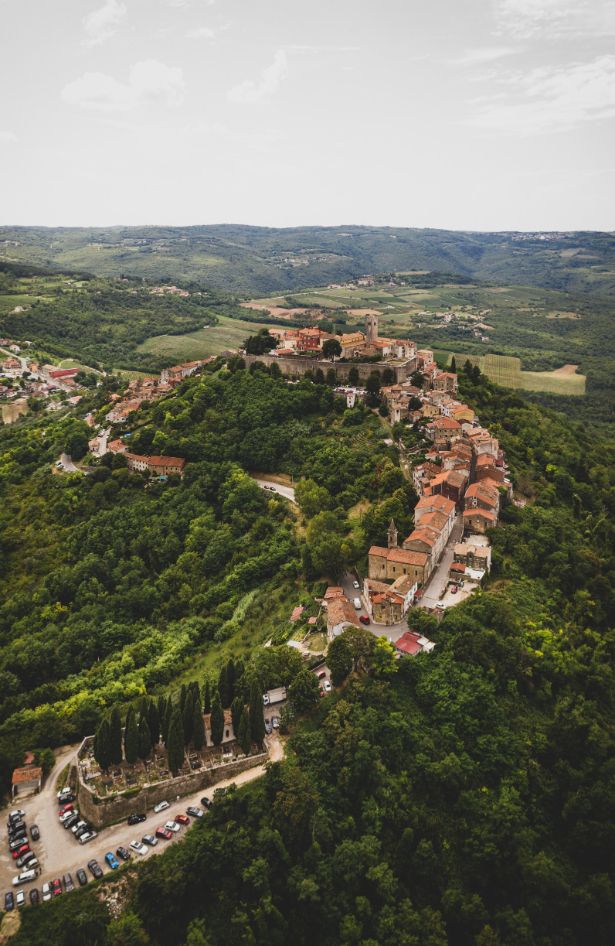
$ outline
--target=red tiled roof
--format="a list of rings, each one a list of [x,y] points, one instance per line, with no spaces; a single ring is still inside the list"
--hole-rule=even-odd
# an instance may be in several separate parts
[[[418,642],[418,635],[409,631],[403,634],[395,643],[396,650],[402,653],[410,655],[415,655],[422,651],[422,647]]]
[[[39,781],[42,777],[42,768],[33,766],[28,766],[14,769],[12,776],[12,784],[14,785],[21,784],[33,781]]]
[[[464,510],[463,515],[464,517],[481,516],[486,519],[493,522],[497,522],[497,515],[489,510],[478,508],[471,509]]]

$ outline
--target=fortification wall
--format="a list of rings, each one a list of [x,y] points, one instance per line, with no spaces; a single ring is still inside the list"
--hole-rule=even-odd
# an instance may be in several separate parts
[[[334,368],[338,381],[347,381],[351,368],[356,368],[361,382],[365,382],[372,372],[376,371],[381,375],[387,367],[393,371],[396,384],[405,381],[417,370],[417,359],[401,361],[367,363],[361,362],[332,362],[328,360],[314,358],[307,356],[301,356],[243,355],[243,359],[248,366],[256,362],[261,362],[268,366],[274,363],[278,365],[283,375],[293,378],[302,378],[307,370],[316,371],[319,367],[325,375],[329,369]]]

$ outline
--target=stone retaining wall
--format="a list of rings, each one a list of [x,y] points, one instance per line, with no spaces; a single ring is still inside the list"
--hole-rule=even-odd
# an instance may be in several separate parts
[[[295,378],[302,378],[307,370],[315,371],[319,368],[326,374],[330,368],[334,368],[338,381],[346,381],[351,368],[357,368],[360,381],[366,381],[372,372],[376,371],[381,374],[387,367],[393,371],[396,384],[407,380],[417,370],[417,359],[411,359],[400,361],[367,363],[357,362],[336,362],[304,356],[286,357],[267,355],[242,355],[243,359],[248,366],[258,361],[268,366],[274,363],[278,365],[283,375]]]
[[[96,795],[79,777],[77,790],[78,805],[81,815],[97,829],[125,819],[133,812],[145,813],[161,801],[176,802],[178,797],[196,793],[221,781],[264,763],[268,760],[268,752],[262,752],[242,759],[178,776],[143,788],[137,791],[129,790],[104,798]]]

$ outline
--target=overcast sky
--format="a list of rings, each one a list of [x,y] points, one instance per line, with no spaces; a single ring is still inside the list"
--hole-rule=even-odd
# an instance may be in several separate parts
[[[245,223],[279,226],[307,224],[367,224],[464,229],[615,229],[615,0],[0,0],[0,223],[62,225]]]

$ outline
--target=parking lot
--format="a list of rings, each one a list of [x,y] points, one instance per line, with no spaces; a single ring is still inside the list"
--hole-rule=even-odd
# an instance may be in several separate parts
[[[24,809],[28,832],[34,822],[39,826],[41,834],[40,842],[29,842],[41,866],[41,871],[35,882],[24,885],[27,902],[31,887],[37,887],[40,892],[43,883],[62,877],[69,872],[76,883],[76,869],[85,868],[90,859],[96,859],[105,872],[109,870],[104,860],[105,854],[110,851],[115,852],[120,845],[127,848],[132,840],[141,838],[146,834],[154,834],[156,829],[179,813],[184,813],[189,806],[200,806],[200,798],[205,795],[212,799],[214,789],[226,787],[232,784],[239,786],[261,776],[265,770],[264,764],[217,783],[213,786],[172,802],[167,810],[157,815],[150,811],[143,823],[131,827],[125,822],[101,830],[89,844],[80,845],[70,830],[65,830],[59,820],[55,784],[60,772],[75,756],[77,747],[71,747],[60,752],[53,770],[40,793],[23,799],[18,797],[5,808],[0,833],[0,891],[2,895],[11,889],[15,893],[19,888],[12,887],[12,878],[19,873],[8,850],[6,820],[7,812],[16,808]],[[161,840],[143,856],[133,852],[132,859],[138,861],[162,852],[169,845],[182,838],[189,828],[184,827],[169,841]],[[270,760],[275,761],[283,757],[282,744],[275,733],[266,739]],[[89,880],[93,879],[87,871]]]

